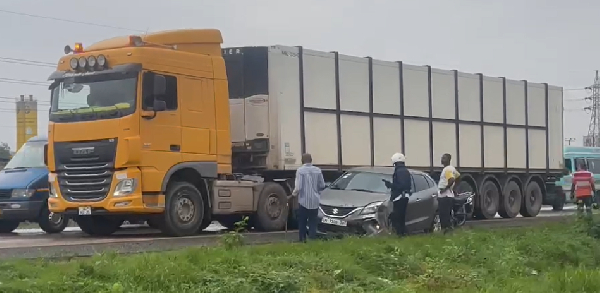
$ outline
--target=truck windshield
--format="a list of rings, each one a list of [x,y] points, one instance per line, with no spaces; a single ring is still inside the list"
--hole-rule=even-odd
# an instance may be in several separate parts
[[[28,168],[46,168],[46,165],[44,163],[44,145],[47,143],[44,141],[35,141],[33,142],[28,142],[22,146],[5,167],[5,170],[9,169]]]
[[[137,78],[138,72],[103,74],[91,76],[79,76],[65,79],[54,83],[51,88],[52,92],[52,103],[50,111],[50,121],[61,122],[118,118],[134,113],[136,108]]]

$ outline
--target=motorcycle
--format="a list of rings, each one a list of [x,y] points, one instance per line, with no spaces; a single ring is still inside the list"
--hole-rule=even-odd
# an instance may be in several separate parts
[[[460,227],[464,225],[473,212],[473,198],[475,194],[472,192],[464,192],[458,194],[454,199],[453,208],[451,213],[452,215],[452,222],[454,227]]]

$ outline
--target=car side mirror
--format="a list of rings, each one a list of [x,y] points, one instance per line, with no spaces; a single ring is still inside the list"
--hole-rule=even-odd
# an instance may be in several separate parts
[[[162,75],[155,74],[153,78],[153,96],[155,97],[160,96],[165,94],[166,90],[166,78]]]

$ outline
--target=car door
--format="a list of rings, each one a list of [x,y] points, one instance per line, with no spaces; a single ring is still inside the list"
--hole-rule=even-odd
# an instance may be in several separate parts
[[[427,194],[427,189],[429,189],[429,186],[423,175],[419,174],[410,174],[413,180],[414,190],[415,190],[408,200],[408,204],[407,213],[408,217],[406,223],[407,229],[410,231],[414,231],[421,230],[423,225],[422,222],[426,220],[424,218],[426,207],[425,209]]]
[[[407,228],[411,231],[418,231],[427,228],[429,221],[429,206],[431,203],[430,199],[432,195],[429,184],[422,174],[412,174],[412,176],[415,192],[410,196],[407,210],[407,214],[411,218],[407,218]]]

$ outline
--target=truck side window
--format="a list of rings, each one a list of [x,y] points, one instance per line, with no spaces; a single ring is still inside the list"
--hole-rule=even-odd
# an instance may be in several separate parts
[[[165,78],[166,82],[166,87],[164,96],[154,97],[156,99],[165,101],[167,111],[173,110],[177,110],[178,106],[177,78],[175,76],[167,75],[162,74]],[[143,74],[142,93],[142,110],[151,110],[153,105],[153,89],[154,87],[153,82],[155,73],[151,72],[147,72]]]

